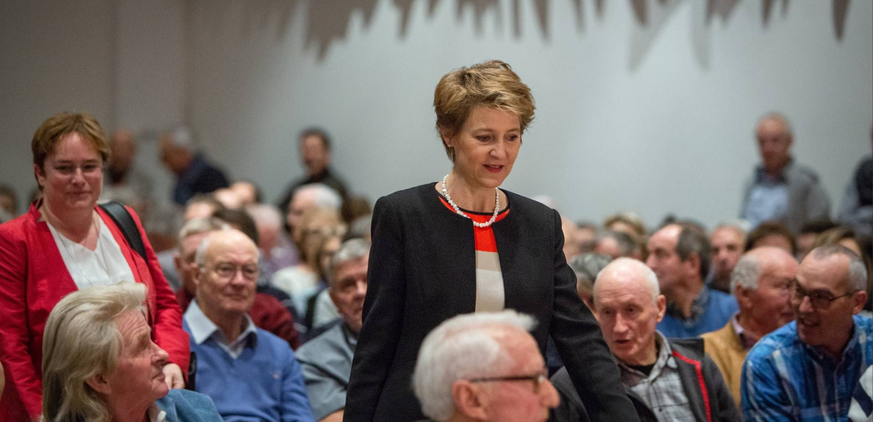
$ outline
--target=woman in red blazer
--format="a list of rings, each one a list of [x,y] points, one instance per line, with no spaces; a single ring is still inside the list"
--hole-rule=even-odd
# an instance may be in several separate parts
[[[169,364],[164,367],[165,380],[174,388],[182,388],[189,358],[188,338],[181,325],[181,312],[137,217],[131,212],[145,246],[147,260],[143,258],[131,248],[122,232],[96,204],[101,192],[103,172],[109,152],[104,133],[98,122],[89,114],[60,113],[46,120],[36,132],[32,142],[35,175],[44,197],[33,203],[26,214],[0,226],[0,356],[5,372],[5,389],[0,400],[0,417],[4,421],[34,420],[40,416],[42,408],[41,386],[42,342],[46,320],[53,307],[67,294],[86,286],[128,281],[143,283],[148,287],[148,317],[154,339],[170,355]]]

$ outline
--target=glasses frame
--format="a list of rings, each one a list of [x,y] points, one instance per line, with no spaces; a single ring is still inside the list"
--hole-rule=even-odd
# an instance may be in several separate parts
[[[801,304],[805,298],[809,297],[811,306],[815,309],[822,310],[828,309],[834,301],[849,296],[854,295],[858,290],[853,290],[841,295],[829,297],[825,297],[818,293],[811,293],[807,291],[795,280],[793,280],[791,288],[791,300]]]
[[[214,272],[218,277],[224,280],[231,280],[235,278],[237,274],[242,274],[242,276],[245,280],[257,282],[260,276],[260,267],[257,268],[253,277],[249,277],[246,273],[245,268],[246,270],[246,265],[240,265],[224,263],[220,263],[211,266],[211,269],[207,266],[200,267],[208,271]],[[234,266],[233,274],[223,274],[219,271],[219,267],[225,266],[223,265]]]
[[[533,382],[534,387],[533,394],[539,394],[541,390],[541,385],[549,379],[547,371],[545,370],[542,372],[537,374],[529,375],[508,376],[492,377],[480,377],[468,379],[466,380],[473,383],[497,382],[508,381],[510,382],[527,381]]]

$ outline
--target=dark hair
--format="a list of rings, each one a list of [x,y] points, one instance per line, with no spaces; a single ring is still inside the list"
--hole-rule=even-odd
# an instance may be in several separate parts
[[[372,208],[368,200],[361,196],[349,196],[344,199],[340,210],[343,220],[350,225],[358,218],[364,216],[372,214]]]
[[[745,249],[746,252],[754,248],[756,243],[769,236],[779,236],[784,238],[790,243],[792,256],[797,254],[797,247],[795,238],[789,229],[782,223],[774,221],[767,221],[760,224],[748,234]]]
[[[245,211],[222,208],[215,211],[212,216],[225,222],[235,228],[237,228],[253,241],[257,246],[259,242],[259,236],[254,219]]]
[[[319,138],[322,142],[323,147],[328,151],[332,150],[331,149],[331,141],[326,131],[320,128],[316,127],[310,127],[303,130],[300,134],[298,138],[299,142],[301,142],[305,139],[311,136],[315,136]]]
[[[699,226],[695,224],[679,223],[681,229],[676,246],[676,252],[682,261],[686,261],[690,256],[693,253],[698,255],[700,262],[699,272],[702,279],[706,279],[709,273],[711,262],[711,246],[705,231]]]
[[[829,220],[818,220],[816,221],[808,222],[803,225],[800,231],[800,234],[820,234],[838,226],[837,224]]]

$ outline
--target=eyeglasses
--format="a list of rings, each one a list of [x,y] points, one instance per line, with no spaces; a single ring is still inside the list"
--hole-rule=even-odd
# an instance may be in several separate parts
[[[238,266],[231,264],[218,264],[212,269],[216,274],[223,279],[231,279],[241,270],[244,279],[257,281],[259,274],[259,268],[255,265],[244,265]]]
[[[526,381],[533,382],[533,390],[534,394],[540,394],[541,385],[548,380],[548,373],[546,369],[543,369],[540,373],[529,375],[494,377],[483,377],[468,379],[468,381],[474,383],[512,381]]]
[[[818,291],[814,292],[809,292],[802,288],[797,281],[793,282],[792,300],[802,304],[804,297],[809,297],[812,307],[816,309],[827,309],[832,302],[841,298],[853,295],[856,291],[851,291],[842,295],[834,296],[828,293]]]

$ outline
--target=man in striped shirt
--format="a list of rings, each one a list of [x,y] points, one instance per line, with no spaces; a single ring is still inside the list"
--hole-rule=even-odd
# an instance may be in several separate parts
[[[873,363],[873,320],[858,315],[866,300],[867,273],[864,264],[854,252],[840,245],[815,248],[802,262],[793,286],[791,303],[795,313],[796,321],[788,324],[766,336],[752,348],[744,364],[741,389],[743,411],[746,421],[847,421],[852,395],[864,370]]]

